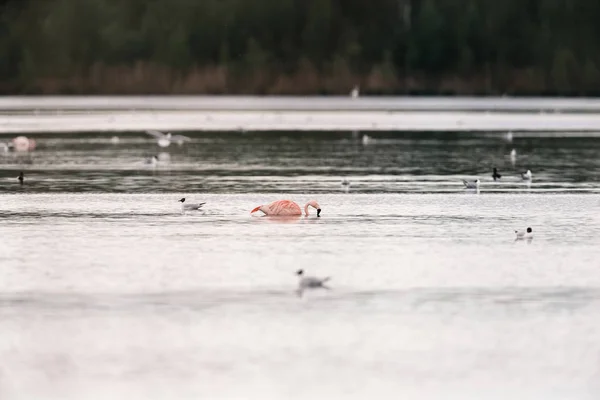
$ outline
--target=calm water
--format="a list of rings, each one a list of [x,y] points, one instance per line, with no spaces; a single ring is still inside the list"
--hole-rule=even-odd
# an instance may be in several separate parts
[[[232,136],[201,135],[186,145],[167,148],[171,158],[154,168],[142,164],[144,156],[158,153],[156,145],[139,135],[122,136],[117,146],[104,137],[40,137],[37,150],[27,156],[0,155],[0,397],[4,399],[281,399],[381,398],[442,399],[597,399],[600,395],[600,181],[600,140],[592,138],[571,139],[516,136],[512,144],[492,136],[405,135],[395,139],[378,135],[366,146],[346,135],[311,136],[248,134]],[[277,219],[249,216],[252,207],[280,198],[320,201],[322,218]],[[294,294],[296,269],[331,278],[331,292],[314,292],[299,300]],[[205,212],[180,214],[177,200],[182,196],[207,203]],[[482,177],[481,193],[463,190],[460,178]],[[515,242],[513,230],[534,227],[534,239]],[[527,186],[517,179],[517,172],[530,168],[535,181]],[[491,181],[490,170],[495,164],[504,176],[502,184]],[[352,181],[349,193],[341,191],[340,180],[345,177]],[[27,182],[21,187],[14,177],[24,169]],[[508,155],[513,147],[519,152],[514,166]]]

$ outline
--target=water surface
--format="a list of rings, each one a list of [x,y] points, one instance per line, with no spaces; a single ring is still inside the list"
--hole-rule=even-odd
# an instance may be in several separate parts
[[[41,138],[34,154],[0,156],[0,396],[4,399],[243,399],[409,398],[414,399],[597,399],[600,394],[600,272],[599,142],[595,139],[516,137],[512,144],[489,136],[378,136],[366,146],[349,135],[308,136],[247,134],[228,137],[209,135],[195,137],[191,144],[169,147],[170,162],[154,168],[143,165],[143,156],[159,153],[155,145],[139,135],[123,136],[117,146],[101,136]],[[287,197],[301,204],[315,198],[323,209],[321,218],[276,219],[249,215],[254,206]],[[296,269],[331,278],[332,290],[295,296]],[[180,214],[178,198],[207,202],[205,211]],[[479,193],[463,189],[460,179],[479,176],[483,182]],[[514,229],[534,228],[533,240],[514,241]],[[518,171],[531,168],[535,181],[529,186],[518,179]],[[489,175],[494,164],[505,175],[501,183],[493,183]],[[514,167],[508,155],[513,146],[519,152]],[[15,178],[20,169],[27,173],[23,187]],[[347,194],[339,184],[344,177],[352,182]]]

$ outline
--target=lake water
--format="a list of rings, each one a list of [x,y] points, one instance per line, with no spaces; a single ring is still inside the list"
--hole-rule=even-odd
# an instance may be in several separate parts
[[[107,135],[40,136],[34,153],[0,155],[0,399],[370,399],[597,399],[600,395],[600,141],[596,138],[556,138],[516,134],[512,143],[490,134],[374,134],[367,145],[350,134],[194,134],[192,142],[162,150],[142,135],[122,134],[117,145]],[[321,218],[276,219],[249,215],[252,207],[286,197],[302,204],[315,198],[323,209]],[[314,291],[299,299],[295,294],[297,268],[317,276],[331,276],[331,291]],[[184,196],[190,201],[206,201],[205,211],[181,214],[177,200]],[[514,229],[534,228],[533,240],[514,241]],[[480,192],[464,189],[461,178],[482,180]],[[144,157],[156,154],[161,160],[155,168],[144,164]],[[518,174],[530,168],[534,182],[524,183]],[[503,176],[499,184],[490,179],[493,165]],[[339,185],[343,178],[351,182],[348,193]],[[15,179],[20,170],[25,172],[24,186]]]

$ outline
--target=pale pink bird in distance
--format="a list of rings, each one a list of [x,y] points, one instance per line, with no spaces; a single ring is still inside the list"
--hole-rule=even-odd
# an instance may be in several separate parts
[[[298,204],[292,201],[288,200],[279,200],[266,205],[262,205],[255,208],[250,212],[262,211],[265,215],[272,216],[298,216],[302,215],[302,211]],[[315,208],[317,211],[317,217],[320,217],[321,209],[319,205],[316,201],[312,200],[305,204],[304,209],[305,216],[309,216],[308,210],[309,206]]]

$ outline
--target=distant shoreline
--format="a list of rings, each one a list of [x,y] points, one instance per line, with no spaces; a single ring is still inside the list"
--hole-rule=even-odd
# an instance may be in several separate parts
[[[314,96],[305,97],[186,96],[0,96],[0,134],[143,131],[153,129],[169,131],[367,131],[421,131],[444,132],[471,131],[574,132],[600,132],[600,99],[524,98],[490,97],[486,98],[464,97],[363,97],[359,98]]]

